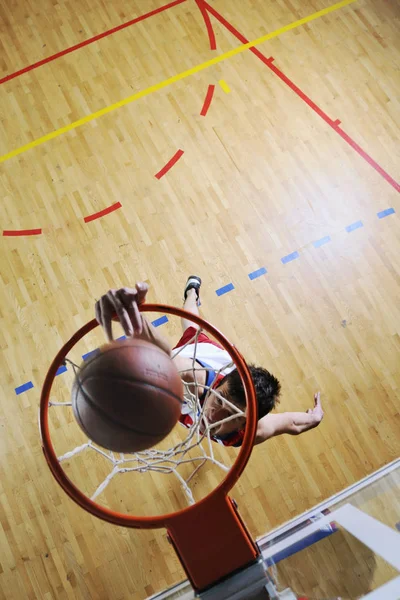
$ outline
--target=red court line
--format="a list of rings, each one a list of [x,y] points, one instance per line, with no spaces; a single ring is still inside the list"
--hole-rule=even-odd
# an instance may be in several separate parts
[[[209,84],[208,88],[204,102],[202,109],[200,113],[201,116],[206,116],[212,100],[215,88],[215,85],[211,84]]]
[[[207,9],[201,0],[196,0],[196,3],[203,17],[206,27],[209,39],[210,47],[211,50],[216,50],[216,42],[215,35],[209,14],[208,13]]]
[[[273,64],[273,58],[267,59],[257,48],[253,47],[248,49],[254,54],[270,69],[316,113],[335,131],[373,168],[397,191],[400,192],[400,185],[370,156],[347,134],[339,127],[340,122],[338,119],[333,120],[320,108],[292,81],[279,69]],[[245,37],[218,12],[204,0],[196,0],[199,6],[203,5],[204,9],[208,11],[236,37],[243,44],[250,42]]]
[[[84,218],[84,222],[87,223],[106,215],[122,207],[121,203],[119,202],[118,202],[108,207],[103,210],[88,216]]]
[[[334,123],[333,128],[342,138],[344,140],[367,162],[393,187],[396,191],[400,193],[400,184],[398,183],[377,163],[347,134],[343,131],[339,125],[340,120],[338,124]]]
[[[54,60],[101,39],[157,14],[182,3],[187,0],[174,0],[174,1],[151,11],[129,21],[88,39],[71,47],[61,51],[48,57],[21,69],[0,79],[0,84],[4,83],[25,73],[35,69]]]
[[[157,179],[161,179],[174,165],[181,157],[184,153],[184,151],[182,150],[178,150],[174,155],[166,164],[155,176]]]
[[[43,229],[39,228],[37,229],[15,230],[3,230],[3,236],[15,237],[18,236],[29,236],[38,235],[42,234],[42,230]]]

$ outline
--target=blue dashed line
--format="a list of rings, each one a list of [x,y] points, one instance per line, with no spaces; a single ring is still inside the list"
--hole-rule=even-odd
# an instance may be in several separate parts
[[[167,316],[163,316],[153,321],[152,322],[151,324],[155,327],[157,327],[168,322],[168,320]]]
[[[381,219],[395,213],[395,210],[392,208],[388,208],[388,209],[381,211],[377,213],[378,218]]]
[[[359,228],[363,227],[363,225],[362,221],[358,221],[350,225],[345,228],[348,233],[349,233]]]
[[[296,251],[280,259],[283,264],[285,264],[299,258],[300,255],[299,255],[298,251]]]
[[[30,381],[16,388],[15,389],[16,395],[18,395],[34,387],[33,383]]]
[[[81,356],[84,361],[90,358],[99,352],[99,348],[96,349],[91,351]]]
[[[228,284],[216,290],[216,292],[217,296],[221,296],[235,289],[233,284],[231,283]]]
[[[262,267],[248,274],[249,279],[253,280],[268,273],[266,267]],[[221,296],[235,289],[234,284],[230,283],[216,290],[217,296]],[[16,396],[34,387],[33,383],[30,381],[15,388]],[[300,257],[299,252],[296,251],[281,258],[282,264],[286,264]],[[330,236],[326,236],[313,242],[313,247],[318,248],[332,241]],[[377,213],[377,217],[381,219],[393,214],[396,212],[394,208],[388,208]],[[351,224],[344,229],[349,233],[364,226],[361,220]],[[168,322],[167,316],[163,316],[151,322],[153,326],[156,327]],[[98,348],[82,355],[82,359],[86,360],[99,352]],[[61,365],[56,372],[56,376],[66,372],[68,368],[64,365]],[[125,335],[124,335],[116,339],[121,340],[127,339]],[[400,523],[397,523],[395,527],[400,528]]]
[[[316,248],[318,248],[330,242],[331,240],[330,236],[326,236],[322,238],[313,242],[313,246]]]
[[[248,276],[250,280],[253,280],[265,274],[267,274],[267,269],[264,267],[262,267],[257,270],[250,273],[249,274]]]

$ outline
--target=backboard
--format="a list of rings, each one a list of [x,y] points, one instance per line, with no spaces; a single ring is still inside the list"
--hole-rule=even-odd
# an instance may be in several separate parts
[[[370,600],[399,600],[400,593],[400,459],[388,465],[303,514],[257,540],[267,574],[266,588],[271,599],[290,600],[354,600],[362,598]],[[188,600],[196,597],[188,582],[184,582],[153,596],[147,600]],[[243,582],[243,594],[247,583]]]

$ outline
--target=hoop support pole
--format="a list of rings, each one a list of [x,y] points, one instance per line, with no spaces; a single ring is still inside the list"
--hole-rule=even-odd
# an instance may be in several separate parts
[[[181,516],[168,525],[168,533],[171,541],[190,582],[196,591],[201,591],[217,582],[237,570],[245,567],[255,561],[260,555],[259,549],[251,537],[237,510],[235,503],[232,499],[222,494],[216,495],[205,505],[200,503],[191,514]]]

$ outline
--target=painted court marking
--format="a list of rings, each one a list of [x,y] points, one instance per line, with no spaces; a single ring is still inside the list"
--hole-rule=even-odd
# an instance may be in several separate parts
[[[34,387],[32,381],[30,381],[15,388],[16,396]],[[155,327],[157,327],[164,324],[168,322],[168,316],[164,315],[150,323]],[[82,355],[82,359],[85,361],[94,356],[99,352],[99,347]],[[64,373],[68,370],[65,365],[61,365],[56,372],[56,376]],[[116,339],[118,341],[126,339],[125,334]]]
[[[119,202],[118,202],[100,211],[88,216],[84,218],[84,223],[88,223],[99,218],[104,216],[122,207],[121,203]]]
[[[182,156],[185,152],[183,150],[179,149],[173,156],[159,172],[155,174],[156,179],[161,179],[176,163]]]
[[[109,36],[130,26],[153,16],[177,5],[181,4],[187,0],[174,0],[174,1],[142,15],[129,21],[90,38],[73,46],[68,48],[30,65],[23,68],[0,79],[0,84],[4,83],[23,74],[28,72],[68,54],[108,36]]]
[[[233,284],[231,283],[228,284],[216,290],[217,297],[225,294],[235,289]]]
[[[362,221],[358,221],[346,227],[346,231],[349,233],[355,230],[363,227],[363,225]]]
[[[85,361],[94,356],[99,352],[99,348],[92,350],[82,355],[82,359]]]
[[[230,89],[228,85],[225,81],[226,80],[221,80],[220,79],[219,84],[223,91],[227,94],[229,94],[231,90]]]
[[[294,252],[281,258],[281,262],[284,264],[288,264],[287,263],[292,261],[298,259],[299,257],[300,256],[298,251],[294,251]]]
[[[210,84],[207,91],[206,95],[201,112],[200,113],[201,116],[206,116],[207,113],[209,109],[213,96],[215,89],[215,85]]]
[[[267,274],[267,269],[264,267],[262,267],[248,274],[249,279],[252,280],[253,280],[263,275]]]
[[[313,246],[316,248],[318,248],[325,244],[330,242],[331,240],[330,236],[326,236],[322,238],[313,242]]]
[[[33,383],[30,381],[26,383],[21,385],[16,388],[15,389],[16,394],[18,395],[34,387]]]
[[[395,210],[392,208],[388,208],[388,209],[381,211],[377,213],[378,218],[381,219],[386,217],[392,214],[394,214]]]
[[[201,1],[202,0],[196,0],[196,3],[201,13],[204,20],[209,40],[210,48],[212,50],[216,50],[216,40],[214,31],[209,14],[207,10]]]
[[[160,326],[168,322],[168,318],[165,314],[164,316],[160,317],[153,321],[152,320],[152,324],[155,328],[156,327]]]
[[[265,267],[262,267],[248,274],[249,279],[252,280],[256,279],[263,275],[269,273]],[[221,296],[235,289],[233,282],[226,285],[216,290],[217,296]],[[33,383],[30,381],[14,389],[17,395],[34,387]],[[331,241],[331,236],[326,236],[314,242],[313,243],[314,248],[318,248],[326,243]],[[152,325],[156,327],[168,322],[168,317],[165,315],[152,322]],[[297,251],[282,258],[281,261],[284,264],[293,260],[292,256],[297,254],[296,258],[300,255]],[[395,210],[393,208],[389,208],[377,213],[378,219],[380,214],[386,213],[385,216],[395,214]],[[82,356],[84,361],[98,351],[98,348],[87,353]],[[63,370],[61,366],[56,374],[61,374],[68,369]],[[125,339],[126,336],[122,336],[117,340]],[[348,226],[344,229],[348,230]]]
[[[294,22],[252,41],[245,43],[208,61],[202,63],[131,95],[115,103],[88,115],[66,126],[62,127],[5,154],[0,157],[0,163],[10,159],[31,149],[71,131],[113,111],[167,87],[176,82],[184,79],[192,75],[224,61],[268,40],[275,38],[282,34],[337,10],[356,1],[357,0],[343,0],[333,5]],[[214,15],[213,9],[207,3],[208,10],[212,10]],[[269,68],[274,68],[271,63]]]
[[[13,237],[22,236],[28,236],[41,235],[42,233],[42,229],[40,228],[35,228],[37,229],[16,230],[3,230],[3,236]]]
[[[273,57],[268,58],[252,44],[249,50],[254,54],[271,70],[317,114],[349,145],[376,171],[398,192],[400,192],[400,185],[340,127],[341,120],[337,119],[332,119],[308,96],[291,80],[278,68],[273,63]],[[243,35],[205,0],[197,0],[203,5],[204,9],[209,11],[223,26],[243,44],[248,42],[247,38]]]

